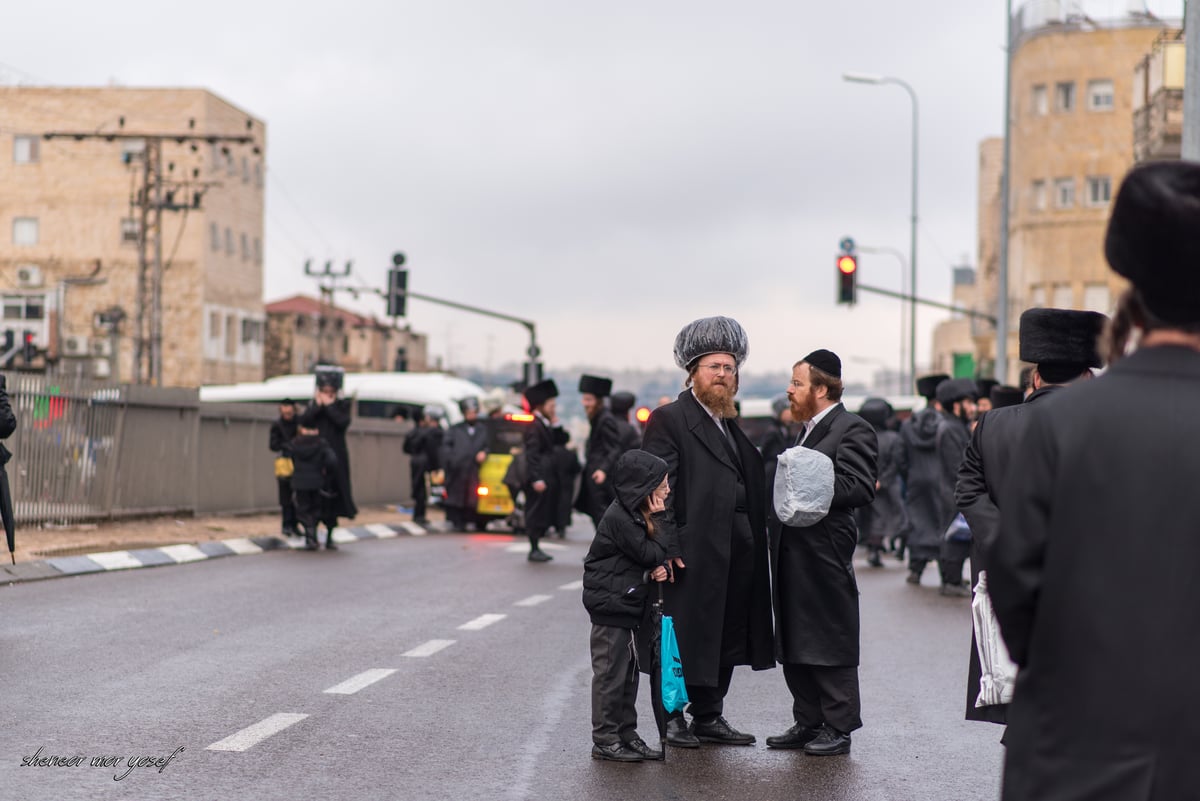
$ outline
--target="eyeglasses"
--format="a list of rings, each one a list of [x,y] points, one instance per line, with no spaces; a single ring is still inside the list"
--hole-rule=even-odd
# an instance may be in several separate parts
[[[737,375],[737,367],[734,365],[730,365],[718,363],[701,364],[700,367],[713,374],[720,374],[727,373],[731,375]]]

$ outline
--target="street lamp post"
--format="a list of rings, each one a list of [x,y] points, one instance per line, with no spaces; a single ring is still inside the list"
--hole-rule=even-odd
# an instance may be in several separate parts
[[[915,91],[908,83],[898,78],[857,73],[845,73],[842,78],[849,82],[872,84],[893,84],[902,87],[909,95],[912,107],[911,206],[910,250],[909,261],[910,274],[909,345],[909,387],[915,387],[916,321],[917,271],[918,178],[918,101]]]

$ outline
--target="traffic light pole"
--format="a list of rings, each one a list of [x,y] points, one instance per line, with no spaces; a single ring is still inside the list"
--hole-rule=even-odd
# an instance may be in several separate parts
[[[858,284],[856,290],[869,292],[894,298],[908,302],[913,305],[920,304],[963,314],[988,321],[994,326],[998,323],[997,317],[974,310],[930,300],[919,298],[913,295],[896,292],[890,290]]]

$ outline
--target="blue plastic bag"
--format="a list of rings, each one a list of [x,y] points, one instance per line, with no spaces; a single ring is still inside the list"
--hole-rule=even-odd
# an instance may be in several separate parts
[[[672,618],[664,615],[662,621],[660,662],[661,666],[662,701],[666,713],[674,713],[682,710],[689,700],[687,694],[678,645]]]

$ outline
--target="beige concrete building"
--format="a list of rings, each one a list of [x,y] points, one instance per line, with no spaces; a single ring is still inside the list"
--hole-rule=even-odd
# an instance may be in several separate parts
[[[265,351],[266,377],[309,372],[316,363],[340,365],[348,372],[387,372],[400,368],[412,372],[424,372],[429,370],[427,335],[414,332],[408,327],[393,327],[390,323],[333,306],[314,298],[298,295],[266,305],[267,321]]]
[[[183,386],[257,380],[263,378],[263,225],[266,133],[264,123],[205,89],[0,87],[0,295],[4,296],[0,328],[33,333],[41,351],[34,368],[127,381],[152,379],[148,361],[155,247],[147,247],[147,269],[139,266],[140,240],[161,240],[161,373],[163,385]],[[161,152],[161,194],[143,191],[146,165],[157,146]],[[161,232],[143,224],[141,196],[163,205]],[[143,322],[142,369],[137,371],[139,315]],[[75,132],[86,136],[46,138],[53,132]],[[243,137],[253,141],[242,144],[216,137]]]
[[[995,376],[1010,385],[1018,380],[1018,321],[1022,311],[1033,306],[1087,309],[1109,313],[1124,283],[1107,268],[1103,253],[1103,241],[1111,200],[1123,175],[1134,164],[1133,111],[1135,69],[1157,40],[1179,23],[1134,13],[1120,19],[1100,20],[1080,14],[1057,13],[1069,5],[1038,0],[1028,3],[1016,14],[1011,91],[1011,172],[1009,220],[1009,307],[1008,376]],[[980,147],[979,226],[980,275],[972,308],[995,315],[999,290],[995,257],[998,241],[1001,140],[988,140]],[[980,325],[974,338],[979,375],[994,373],[996,349],[994,328]],[[945,361],[945,354],[935,352],[934,361]]]
[[[1181,30],[1164,32],[1136,68],[1134,76],[1134,156],[1136,161],[1180,158],[1182,146],[1183,112],[1183,99],[1186,65],[1186,46]]]

